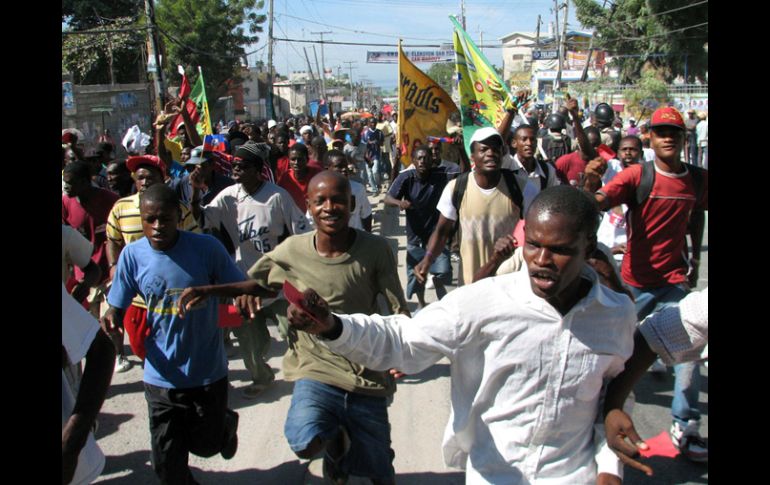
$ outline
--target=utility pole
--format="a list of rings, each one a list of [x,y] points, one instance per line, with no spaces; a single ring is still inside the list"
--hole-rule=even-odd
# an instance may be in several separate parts
[[[306,47],[302,47],[306,58],[309,74],[313,84],[315,84],[315,79],[309,59],[307,52]],[[309,96],[309,89],[310,81],[306,79],[305,86],[305,101],[307,105],[310,101]]]
[[[267,115],[268,119],[274,119],[273,92],[273,23],[273,0],[269,0],[269,17],[268,40],[268,65],[267,88]]]
[[[557,0],[553,0],[554,4],[553,8],[555,17],[554,30],[554,35],[557,42],[558,55],[557,74],[554,80],[553,86],[554,98],[555,100],[555,93],[559,88],[561,76],[562,62],[563,62],[561,44],[562,46],[562,40],[559,34],[559,6]]]
[[[108,62],[110,78],[110,84],[113,85],[115,84],[114,68],[113,45],[112,47],[111,37],[112,37],[111,33],[107,33],[106,36],[107,40],[108,54]],[[94,7],[93,9],[95,14],[98,19],[100,25],[104,27],[104,21],[102,17],[98,13]]]
[[[157,28],[155,22],[154,5],[152,0],[145,0],[145,11],[147,19],[148,33],[155,61],[156,70],[154,74],[154,85],[156,96],[156,115],[161,113],[165,104],[165,92],[157,38]]]
[[[323,31],[321,32],[311,32],[311,34],[319,34],[321,37],[321,49],[322,53],[321,60],[321,64],[322,70],[320,74],[321,78],[321,83],[322,95],[323,99],[326,99],[325,80],[325,66],[324,43],[324,37],[323,39],[324,34],[331,34],[334,32],[328,31]]]
[[[540,28],[542,21],[541,22],[541,17],[539,14],[538,17],[536,29],[536,48],[539,49],[540,45]]]
[[[466,26],[465,6],[465,4],[464,0],[461,0],[461,22],[463,29],[467,31]]]
[[[480,38],[479,43],[479,47],[482,53],[483,53],[484,44],[483,41],[483,32],[480,25],[477,25],[477,31],[479,34]]]
[[[587,80],[588,70],[592,58],[594,38],[595,38],[598,30],[594,29],[590,41],[589,46],[589,50],[587,56],[587,60],[582,72],[581,77],[581,82],[585,82]],[[608,24],[613,16],[615,11],[615,7],[613,6],[608,19]],[[604,0],[602,7],[604,9],[608,0]]]
[[[355,107],[355,94],[353,88],[353,81],[352,74],[353,64],[357,64],[357,61],[343,61],[343,63],[348,64],[349,70],[349,81],[350,85],[351,101],[352,106]]]
[[[323,72],[321,72],[319,67],[318,60],[317,52],[314,44],[313,47],[314,55],[316,66],[317,72],[319,72],[321,77],[321,98],[325,100],[325,90],[323,87]]]

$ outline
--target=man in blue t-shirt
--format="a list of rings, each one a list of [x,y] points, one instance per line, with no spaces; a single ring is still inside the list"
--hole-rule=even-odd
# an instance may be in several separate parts
[[[408,280],[406,296],[409,299],[413,293],[417,295],[420,309],[425,306],[424,293],[425,289],[424,284],[419,283],[414,274],[414,267],[424,258],[430,237],[438,221],[439,213],[436,207],[443,191],[448,182],[458,174],[448,173],[446,168],[437,166],[437,160],[433,158],[431,148],[426,145],[420,145],[413,150],[412,155],[415,170],[406,170],[399,174],[392,184],[384,199],[386,205],[397,207],[406,212],[407,246],[407,276]],[[438,300],[446,294],[445,284],[451,284],[452,272],[448,249],[445,247],[432,264],[429,271],[435,276],[433,280]]]
[[[225,459],[232,458],[237,448],[237,433],[238,415],[227,407],[227,361],[224,349],[222,329],[217,326],[217,302],[213,299],[198,304],[181,319],[176,312],[177,301],[184,288],[191,286],[244,281],[246,277],[234,263],[221,243],[212,236],[177,230],[177,224],[181,216],[178,197],[174,190],[163,184],[156,184],[145,191],[140,198],[140,213],[144,237],[126,246],[120,255],[112,286],[107,301],[111,306],[102,318],[102,327],[109,334],[116,332],[123,320],[123,311],[137,294],[142,296],[147,305],[148,333],[145,340],[146,354],[144,374],[145,396],[148,402],[153,467],[162,483],[195,483],[188,465],[188,453],[208,457],[220,452]]]

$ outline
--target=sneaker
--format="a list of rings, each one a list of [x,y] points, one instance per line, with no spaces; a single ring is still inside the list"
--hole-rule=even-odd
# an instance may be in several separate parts
[[[227,432],[225,443],[220,453],[223,459],[228,460],[234,456],[237,450],[238,445],[237,432],[239,417],[238,413],[228,409],[226,412],[225,420],[228,425],[226,431]]]
[[[429,275],[426,280],[425,288],[428,289],[433,289],[435,288],[433,279],[433,275]]]
[[[116,360],[115,365],[115,372],[122,373],[127,371],[133,366],[132,362],[128,360],[125,356],[119,355]]]
[[[327,447],[323,460],[323,478],[336,485],[343,485],[347,483],[348,479],[348,475],[339,469],[340,464],[349,451],[351,445],[351,441],[345,428],[340,425],[338,434]],[[329,452],[329,446],[333,446],[342,450],[340,454],[335,459]]]
[[[700,422],[696,420],[689,420],[686,427],[682,427],[678,422],[673,422],[670,433],[672,443],[688,460],[696,462],[708,462],[708,446],[706,442],[700,435],[698,430]]]
[[[259,383],[255,382],[243,388],[241,392],[242,396],[247,399],[254,399],[259,396],[262,392],[271,386],[275,379],[275,377],[271,370],[270,377],[268,381],[263,383]]]
[[[649,371],[649,372],[654,373],[660,374],[665,373],[667,372],[667,368],[665,364],[659,359],[661,358],[657,358],[654,363],[650,366]]]

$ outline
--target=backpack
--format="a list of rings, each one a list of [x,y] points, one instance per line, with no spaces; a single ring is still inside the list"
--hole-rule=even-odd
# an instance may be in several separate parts
[[[511,199],[520,210],[519,218],[523,218],[523,194],[515,178],[514,172],[506,169],[501,169],[501,173],[509,192]],[[464,196],[468,183],[468,177],[473,172],[466,172],[459,175],[456,180],[452,195],[452,203],[458,214],[458,223],[459,221],[460,203]]]
[[[626,218],[630,217],[632,209],[639,208],[646,201],[650,194],[654,184],[655,176],[654,161],[649,162],[641,162],[642,168],[641,178],[639,186],[636,188],[635,197],[632,204],[629,204],[629,209]],[[695,191],[696,205],[701,199],[704,191],[703,182],[703,173],[705,169],[683,162],[691,174]],[[687,234],[691,233],[690,221],[688,220]]]
[[[560,157],[570,152],[570,148],[567,137],[563,136],[559,139],[555,139],[549,135],[543,138],[542,142],[543,150],[544,151],[548,161],[552,162],[552,163]]]
[[[545,176],[543,179],[542,177],[540,181],[541,187],[541,191],[546,189],[549,176],[550,176],[549,171],[549,167],[547,162],[542,160],[536,160],[539,165]]]
[[[650,194],[654,184],[655,176],[654,161],[649,162],[641,162],[642,168],[641,178],[639,186],[637,187],[633,204],[629,204],[629,209],[640,207],[646,201]],[[701,199],[704,191],[703,182],[703,171],[706,170],[688,163],[683,163],[691,174],[695,190],[696,203]]]

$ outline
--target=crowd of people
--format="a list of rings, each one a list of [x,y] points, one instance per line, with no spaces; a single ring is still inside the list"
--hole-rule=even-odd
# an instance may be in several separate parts
[[[123,141],[127,159],[116,159],[117,146],[106,139],[86,153],[71,130],[62,135],[62,445],[64,482],[86,483],[98,475],[105,462],[90,434],[113,370],[121,373],[140,362],[149,414],[152,466],[162,484],[197,483],[188,466],[188,455],[233,457],[237,451],[239,415],[228,406],[228,353],[234,350],[231,330],[252,382],[239,390],[246,399],[257,399],[276,379],[265,358],[272,342],[267,326],[273,322],[288,345],[281,371],[294,386],[284,432],[290,449],[303,460],[323,455],[324,475],[333,483],[345,483],[351,474],[380,483],[395,483],[388,410],[399,376],[420,372],[445,357],[452,363],[452,416],[442,445],[446,464],[466,469],[467,483],[528,483],[541,479],[561,483],[621,483],[623,463],[649,470],[629,457],[637,451],[622,440],[628,437],[641,447],[623,400],[656,352],[676,371],[670,438],[685,457],[707,462],[708,449],[699,432],[699,361],[678,329],[676,345],[650,323],[634,336],[637,325],[677,306],[697,286],[708,191],[707,116],[661,106],[643,123],[630,118],[626,127],[609,105],[600,103],[587,116],[570,97],[558,110],[509,111],[500,126],[476,129],[466,155],[459,125],[446,136],[409,148],[412,164],[401,164],[396,114],[301,116],[286,119],[217,123],[224,142],[215,148],[198,132],[181,99],[170,101],[154,122],[152,135],[130,129]],[[372,232],[373,208],[381,202],[406,213],[406,293],[400,282],[396,256],[385,238]],[[434,288],[438,302],[426,305],[425,288]],[[412,315],[406,300],[417,296],[417,309]],[[652,343],[637,357],[643,336]]]

